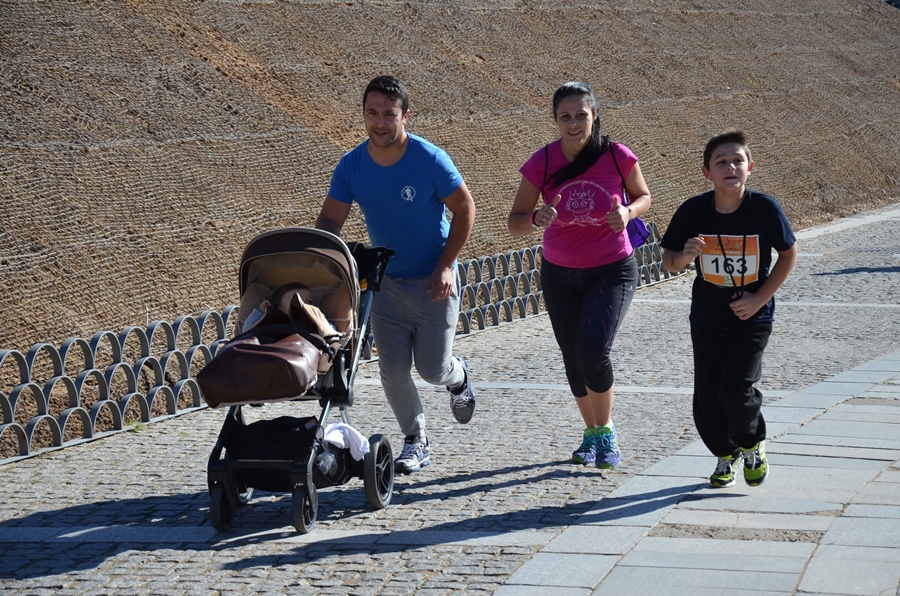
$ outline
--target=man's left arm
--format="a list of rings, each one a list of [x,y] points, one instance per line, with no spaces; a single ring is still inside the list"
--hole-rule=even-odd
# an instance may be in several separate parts
[[[470,235],[475,220],[475,208],[474,201],[464,181],[453,193],[442,200],[453,215],[446,244],[439,260],[431,276],[428,292],[432,294],[432,301],[447,299],[454,291],[456,274],[453,265]]]

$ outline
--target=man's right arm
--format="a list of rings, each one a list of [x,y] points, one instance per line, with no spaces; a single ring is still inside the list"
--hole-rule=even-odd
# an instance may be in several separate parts
[[[324,203],[316,221],[315,228],[323,230],[339,235],[342,228],[351,210],[351,204],[341,202],[328,195]]]

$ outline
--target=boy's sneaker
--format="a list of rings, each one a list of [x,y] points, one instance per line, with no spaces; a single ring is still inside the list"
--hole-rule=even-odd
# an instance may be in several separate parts
[[[744,466],[744,477],[745,481],[749,486],[754,487],[758,486],[764,483],[768,475],[768,465],[765,453],[764,441],[761,441],[754,446],[748,449],[741,448],[741,454]]]
[[[735,470],[740,464],[741,459],[733,456],[726,456],[724,457],[719,457],[717,463],[714,473],[709,478],[710,484],[712,488],[727,488],[735,485]]]
[[[465,377],[463,386],[455,391],[449,387],[446,388],[451,392],[450,401],[451,411],[458,422],[464,424],[469,422],[472,418],[475,410],[476,398],[474,390],[470,382],[469,372],[467,364],[463,357],[457,355],[453,357],[461,364]]]
[[[421,468],[430,464],[430,444],[427,438],[423,441],[417,436],[405,437],[403,448],[400,455],[394,462],[395,473],[408,474],[421,470]]]
[[[603,469],[608,469],[613,467],[619,463],[620,459],[620,453],[617,440],[617,433],[614,425],[611,420],[608,425],[595,429],[595,438],[596,450],[595,463],[596,467]]]
[[[595,433],[596,429],[592,428],[586,428],[583,432],[583,440],[579,448],[572,453],[572,462],[576,464],[587,465],[594,464],[596,457],[596,444]]]

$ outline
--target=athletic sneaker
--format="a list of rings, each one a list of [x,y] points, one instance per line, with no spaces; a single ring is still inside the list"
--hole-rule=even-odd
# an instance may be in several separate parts
[[[394,462],[395,473],[408,474],[421,470],[421,468],[430,464],[430,444],[427,438],[423,441],[417,436],[405,437],[403,448],[400,455]]]
[[[741,454],[744,466],[744,477],[745,481],[749,486],[754,487],[758,486],[764,483],[768,475],[768,465],[765,453],[765,441],[761,441],[754,446],[748,449],[741,448]]]
[[[589,465],[595,463],[596,453],[596,444],[595,433],[596,429],[592,428],[586,428],[583,432],[583,440],[580,446],[572,455],[572,462],[576,464]]]
[[[727,488],[735,485],[735,468],[740,465],[741,459],[733,456],[726,456],[724,457],[719,457],[717,463],[714,473],[709,478],[710,484],[712,488]]]
[[[462,387],[455,391],[449,387],[446,388],[451,392],[450,401],[451,411],[458,422],[464,424],[469,422],[472,418],[475,410],[476,398],[474,390],[469,380],[469,372],[467,364],[463,357],[457,355],[453,357],[461,364],[465,377]]]
[[[613,467],[619,463],[620,459],[620,453],[617,440],[617,433],[614,425],[611,420],[608,425],[595,429],[595,434],[596,452],[595,463],[596,467],[603,469],[608,469]]]

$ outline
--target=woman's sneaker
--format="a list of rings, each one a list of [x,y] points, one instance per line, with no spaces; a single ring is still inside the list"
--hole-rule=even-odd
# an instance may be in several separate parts
[[[402,474],[409,474],[420,470],[421,468],[430,464],[430,444],[427,438],[423,441],[420,437],[413,436],[405,438],[403,447],[400,456],[395,460],[394,464],[395,472]]]
[[[468,423],[472,418],[474,413],[476,402],[476,398],[474,390],[470,381],[469,370],[465,359],[461,356],[453,356],[462,366],[464,372],[465,378],[462,386],[455,390],[449,387],[447,387],[451,394],[450,399],[451,411],[458,422],[464,424]]]
[[[597,468],[606,469],[612,468],[618,464],[620,460],[620,453],[617,440],[617,433],[614,425],[611,421],[608,425],[595,429],[595,439],[596,449],[595,464]]]
[[[572,462],[576,464],[587,465],[591,464],[595,462],[596,454],[595,431],[598,429],[590,428],[586,428],[583,432],[583,440],[579,448],[572,453]]]
[[[739,466],[741,460],[732,456],[719,457],[717,463],[714,473],[709,478],[710,484],[712,488],[727,488],[735,485],[735,468]]]
[[[748,486],[755,487],[764,483],[768,475],[768,465],[765,450],[764,441],[761,441],[754,446],[748,449],[741,448],[741,455],[743,460],[744,470],[744,479]]]

